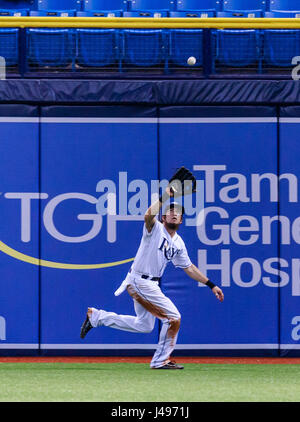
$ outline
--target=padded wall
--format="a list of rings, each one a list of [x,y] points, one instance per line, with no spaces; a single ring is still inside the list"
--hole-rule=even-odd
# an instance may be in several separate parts
[[[114,292],[125,277],[131,265],[131,261],[124,264],[119,263],[134,257],[142,234],[143,215],[126,218],[126,209],[122,209],[117,200],[116,218],[101,217],[97,212],[97,200],[107,192],[107,188],[98,186],[98,182],[105,179],[115,182],[117,199],[120,195],[134,196],[126,191],[131,180],[141,179],[148,183],[153,179],[157,179],[157,125],[156,110],[152,108],[112,106],[107,107],[46,107],[42,109],[41,130],[41,189],[49,195],[49,202],[45,201],[42,209],[44,221],[41,229],[42,255],[51,261],[66,264],[84,265],[86,269],[49,268],[44,265],[41,269],[41,318],[42,330],[41,345],[42,349],[120,349],[128,347],[132,344],[155,344],[158,336],[157,328],[149,335],[127,333],[105,327],[94,331],[83,341],[79,337],[80,328],[88,306],[99,308],[120,313],[134,314],[133,303],[127,292],[116,298]],[[91,269],[87,267],[94,264],[100,264],[100,268]],[[103,263],[108,265],[102,269]],[[124,220],[119,215],[125,215]]]
[[[300,317],[299,304],[300,288],[299,229],[299,170],[300,138],[299,134],[300,122],[300,106],[294,107],[282,107],[280,113],[280,132],[279,141],[280,163],[280,175],[286,175],[280,182],[280,213],[283,217],[280,247],[280,254],[282,261],[282,275],[280,301],[281,314],[280,315],[280,329],[281,355],[292,355],[299,352],[300,328]]]
[[[39,255],[39,201],[38,197],[39,187],[39,120],[37,107],[22,105],[0,105],[0,218],[1,222],[0,227],[0,350],[14,349],[31,350],[39,349],[39,267],[37,263]],[[36,260],[33,264],[29,262],[32,258]]]
[[[187,227],[187,215],[181,231],[192,260],[208,277],[223,287],[225,298],[223,303],[217,302],[209,289],[198,285],[181,271],[172,269],[162,281],[167,294],[174,298],[182,312],[182,324],[178,342],[183,348],[200,349],[261,349],[271,353],[278,348],[278,298],[277,275],[272,275],[266,270],[273,258],[278,256],[277,231],[273,229],[271,243],[263,244],[262,237],[262,217],[277,215],[277,202],[272,201],[268,181],[264,181],[259,185],[251,179],[267,172],[277,177],[277,122],[275,109],[270,107],[167,107],[160,110],[160,150],[161,176],[165,177],[183,163],[189,168],[194,170],[205,191],[205,218],[202,225]],[[264,282],[264,277],[271,280]]]
[[[23,105],[0,106],[0,193],[1,236],[0,241],[0,353],[10,353],[14,350],[30,353],[98,353],[119,354],[123,351],[135,353],[151,353],[156,344],[159,331],[158,322],[152,333],[139,335],[106,328],[92,331],[84,341],[80,340],[79,331],[88,305],[125,314],[134,314],[132,301],[126,292],[116,298],[113,293],[126,275],[140,242],[145,205],[138,201],[139,190],[146,187],[150,203],[151,180],[168,178],[177,167],[184,164],[195,172],[205,200],[205,224],[195,228],[195,195],[179,232],[184,239],[192,261],[225,291],[225,302],[218,303],[207,287],[199,286],[182,271],[169,264],[162,282],[162,290],[173,299],[182,315],[182,323],[176,350],[238,354],[298,354],[300,334],[300,316],[298,310],[299,282],[298,143],[299,107],[282,107],[279,124],[275,107],[174,107],[94,106],[52,106],[39,108]],[[117,197],[115,218],[98,216],[99,199],[108,191],[98,182],[108,180],[115,183]],[[128,209],[122,209],[119,200],[122,194]],[[128,218],[130,207],[140,214]]]

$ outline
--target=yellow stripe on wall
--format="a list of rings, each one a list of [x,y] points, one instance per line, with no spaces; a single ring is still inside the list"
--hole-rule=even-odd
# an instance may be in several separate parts
[[[112,267],[128,263],[134,260],[134,258],[131,258],[119,261],[112,262],[108,263],[94,264],[74,264],[55,262],[36,258],[26,255],[11,248],[0,240],[0,251],[20,261],[26,262],[34,265],[52,268],[60,269],[77,270],[81,270],[98,269]]]

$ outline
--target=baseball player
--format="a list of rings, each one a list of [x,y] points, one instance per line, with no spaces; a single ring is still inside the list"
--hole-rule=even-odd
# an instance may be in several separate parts
[[[100,309],[89,307],[86,318],[81,328],[80,337],[84,338],[89,331],[95,327],[104,326],[136,333],[148,333],[153,330],[156,318],[160,319],[162,323],[158,345],[150,364],[151,369],[183,369],[182,365],[177,364],[169,358],[176,344],[181,318],[179,311],[171,300],[162,293],[159,284],[166,266],[171,261],[175,266],[184,270],[189,277],[210,287],[218,300],[223,301],[224,297],[222,290],[201,273],[199,269],[190,261],[184,242],[176,232],[182,223],[184,207],[175,202],[169,204],[163,212],[161,223],[156,217],[165,202],[171,199],[183,184],[185,180],[191,180],[195,183],[195,177],[183,166],[171,179],[165,192],[145,213],[142,239],[134,261],[125,279],[115,293],[116,297],[126,290],[134,301],[135,316],[117,314]]]

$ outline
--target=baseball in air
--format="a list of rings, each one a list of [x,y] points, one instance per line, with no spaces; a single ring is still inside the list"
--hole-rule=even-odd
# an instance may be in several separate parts
[[[187,63],[188,65],[192,66],[196,64],[196,58],[192,56],[188,58]]]

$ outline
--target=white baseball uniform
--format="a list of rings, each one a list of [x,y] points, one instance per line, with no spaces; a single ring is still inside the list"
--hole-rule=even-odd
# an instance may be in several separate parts
[[[120,294],[126,289],[133,299],[136,316],[122,315],[92,308],[92,314],[90,320],[93,327],[104,325],[117,329],[139,333],[147,333],[152,331],[154,327],[156,317],[162,321],[162,327],[160,333],[158,346],[150,365],[153,369],[162,366],[167,363],[176,343],[180,323],[181,315],[170,299],[163,294],[159,286],[159,281],[151,280],[153,278],[161,278],[168,262],[172,261],[175,266],[181,268],[187,268],[192,264],[189,257],[183,239],[176,233],[172,238],[162,223],[156,220],[150,234],[144,224],[142,240],[130,271],[125,279],[115,293],[116,296]]]

